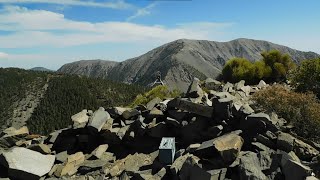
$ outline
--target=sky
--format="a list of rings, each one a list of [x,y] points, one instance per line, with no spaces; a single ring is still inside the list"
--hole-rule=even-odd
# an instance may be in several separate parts
[[[27,69],[40,66],[55,70],[66,63],[86,59],[99,59],[121,61],[141,55],[161,45],[181,38],[218,41],[224,42],[239,38],[245,38],[265,40],[300,50],[320,53],[320,0],[270,0],[266,1],[260,0],[92,0],[88,1],[82,0],[0,0],[0,67],[18,67]]]

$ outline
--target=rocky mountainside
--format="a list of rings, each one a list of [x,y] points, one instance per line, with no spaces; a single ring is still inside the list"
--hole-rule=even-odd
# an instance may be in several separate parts
[[[123,82],[128,83],[137,83],[143,85],[147,85],[155,81],[155,73],[160,70],[164,82],[172,88],[177,88],[185,92],[193,77],[197,77],[201,79],[208,77],[214,78],[218,76],[227,60],[236,57],[243,57],[253,61],[259,60],[263,57],[259,53],[275,49],[290,55],[294,61],[298,63],[302,60],[320,57],[318,54],[311,52],[303,52],[269,42],[265,41],[246,39],[238,39],[227,42],[220,42],[200,40],[193,40],[181,39],[166,44],[152,50],[138,57],[127,60],[119,63],[107,61],[100,61],[95,60],[81,61],[64,65],[57,71],[63,73],[86,75],[93,77],[101,77]]]
[[[24,127],[17,129],[11,127],[5,130],[0,136],[0,177],[14,179],[135,179],[158,180],[163,179],[200,180],[249,179],[264,180],[268,179],[285,180],[317,180],[316,176],[320,176],[320,145],[314,142],[302,139],[291,133],[292,126],[284,119],[279,117],[274,113],[266,113],[253,109],[251,95],[269,86],[262,81],[257,86],[244,86],[245,82],[241,81],[235,84],[228,83],[224,85],[217,81],[208,78],[204,85],[208,91],[203,91],[198,79],[194,79],[188,90],[186,97],[164,100],[157,98],[153,99],[145,106],[141,105],[134,108],[112,107],[101,107],[95,111],[85,109],[71,116],[72,126],[52,132],[48,137],[39,135],[29,134],[28,128]]]
[[[67,74],[71,74],[84,75],[89,77],[98,78],[106,78],[108,75],[109,70],[113,68],[117,63],[118,62],[99,60],[80,60],[82,61],[78,61],[63,65],[58,71],[58,72],[62,72]]]

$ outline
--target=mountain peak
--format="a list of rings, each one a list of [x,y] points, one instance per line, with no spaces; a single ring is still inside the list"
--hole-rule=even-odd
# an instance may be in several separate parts
[[[230,59],[236,57],[240,57],[245,58],[251,61],[256,61],[262,59],[261,52],[268,51],[275,49],[283,53],[290,55],[294,62],[298,63],[305,59],[310,59],[320,57],[317,53],[300,51],[266,41],[242,38],[227,42],[222,42],[203,40],[180,39],[170,42],[152,50],[138,57],[127,60],[120,63],[109,61],[81,61],[65,65],[58,70],[61,72],[75,74],[80,74],[95,77],[109,78],[113,80],[129,83],[137,83],[143,85],[147,85],[155,81],[155,73],[160,71],[162,75],[163,81],[171,87],[186,91],[187,86],[193,79],[193,77],[204,78],[208,77],[215,78],[219,75],[225,63]]]

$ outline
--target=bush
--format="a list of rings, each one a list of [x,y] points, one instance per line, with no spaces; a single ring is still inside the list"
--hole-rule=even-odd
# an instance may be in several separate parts
[[[268,77],[270,81],[281,81],[286,79],[286,76],[289,71],[295,67],[295,65],[293,61],[291,59],[289,55],[285,54],[281,54],[281,52],[277,50],[270,50],[272,51],[260,53],[262,54],[263,59],[262,59],[267,66],[271,68],[271,75]]]
[[[317,95],[319,99],[320,97],[320,58],[318,59],[306,60],[302,61],[301,65],[299,66],[293,74],[292,79],[293,84],[296,88],[297,90],[302,92],[311,91]]]
[[[145,105],[150,101],[155,98],[158,97],[161,99],[169,98],[173,98],[178,96],[181,94],[179,90],[176,90],[170,91],[167,86],[161,85],[155,87],[146,93],[142,95],[141,94],[137,95],[137,96],[133,102],[130,106],[133,107],[139,105]]]
[[[277,113],[281,117],[285,119],[290,123],[295,126],[294,132],[300,136],[306,138],[320,142],[320,104],[314,94],[310,93],[301,93],[293,92],[288,90],[284,87],[280,85],[275,85],[267,88],[258,92],[253,95],[253,99],[255,100],[257,106],[267,111]]]
[[[255,69],[254,64],[252,64],[249,60],[242,58],[236,58],[229,60],[225,66],[222,71],[223,77],[224,80],[232,82],[237,82],[241,80],[244,80],[249,83],[254,81],[255,75]]]
[[[257,83],[261,80],[264,80],[268,82],[277,81],[281,81],[285,80],[287,75],[295,66],[295,65],[289,56],[281,54],[278,50],[274,50],[262,53],[263,59],[252,64],[249,60],[242,58],[235,58],[228,61],[224,67],[222,71],[222,78],[226,81],[233,82],[233,83],[237,82],[241,80],[245,80],[249,84],[253,84]]]

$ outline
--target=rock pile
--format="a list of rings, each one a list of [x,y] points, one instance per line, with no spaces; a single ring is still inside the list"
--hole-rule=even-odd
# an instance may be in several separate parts
[[[14,179],[120,179],[181,179],[186,180],[211,179],[215,180],[226,179],[284,179],[288,180],[317,179],[315,173],[319,173],[320,161],[320,146],[313,142],[307,142],[290,134],[290,127],[284,119],[280,118],[274,113],[257,112],[251,107],[252,103],[250,99],[251,94],[264,88],[268,85],[262,81],[256,86],[245,86],[245,82],[241,81],[235,84],[228,83],[224,84],[212,79],[207,79],[202,85],[196,78],[189,87],[186,97],[163,100],[157,98],[152,100],[145,106],[141,105],[134,108],[113,107],[105,109],[101,107],[94,112],[90,110],[84,110],[72,116],[73,126],[52,132],[48,137],[30,134],[26,126],[20,129],[10,128],[2,132],[0,140],[0,177],[8,177]],[[159,155],[159,145],[169,147],[168,153]],[[164,138],[172,140],[169,146],[160,141]],[[165,162],[163,158],[168,158]]]

